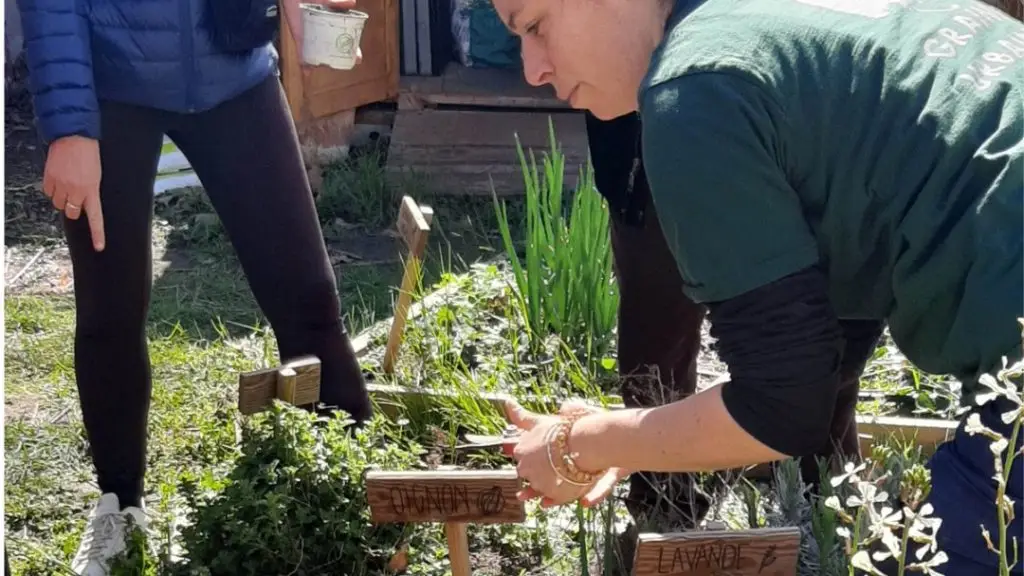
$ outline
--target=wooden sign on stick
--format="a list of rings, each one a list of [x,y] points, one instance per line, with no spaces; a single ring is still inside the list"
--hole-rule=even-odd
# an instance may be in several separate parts
[[[321,363],[319,359],[313,356],[306,356],[292,360],[281,366],[239,374],[238,406],[241,413],[247,415],[266,410],[275,398],[297,406],[316,404],[320,399]]]
[[[397,223],[397,229],[408,249],[408,253],[398,300],[396,305],[385,353],[382,362],[382,369],[387,375],[393,372],[412,297],[412,292],[415,288],[433,217],[433,211],[430,207],[418,205],[410,196],[404,196],[400,208]]]
[[[796,576],[801,533],[797,527],[785,528],[769,528],[746,530],[727,530],[699,531],[665,534],[639,534],[633,572],[634,576],[717,576],[727,574],[731,576]]]
[[[471,572],[466,528],[468,523],[519,523],[525,520],[525,505],[515,496],[523,484],[514,469],[504,470],[468,471],[426,471],[392,472],[372,471],[367,474],[365,483],[372,521],[376,523],[399,523],[444,522],[453,576],[469,576]]]

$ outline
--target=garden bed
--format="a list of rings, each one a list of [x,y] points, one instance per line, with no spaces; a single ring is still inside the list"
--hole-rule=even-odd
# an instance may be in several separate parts
[[[203,534],[227,529],[212,519],[228,513],[225,486],[253,486],[262,480],[274,486],[269,495],[244,502],[293,497],[296,492],[318,492],[311,488],[294,488],[257,470],[257,462],[275,461],[300,470],[303,465],[289,464],[285,456],[267,457],[281,442],[304,443],[311,454],[320,450],[327,465],[322,480],[293,477],[292,482],[343,486],[350,524],[359,532],[359,546],[375,552],[359,557],[380,569],[365,574],[389,574],[385,565],[405,567],[405,573],[440,576],[448,569],[442,524],[376,525],[369,520],[361,479],[366,470],[496,469],[510,467],[508,459],[487,450],[468,451],[459,447],[463,433],[496,434],[506,425],[499,402],[511,396],[538,409],[553,409],[561,400],[579,396],[613,408],[619,401],[615,393],[614,355],[609,352],[592,360],[551,334],[542,348],[531,347],[512,273],[501,263],[476,265],[468,275],[448,276],[425,297],[418,298],[418,310],[406,323],[404,342],[393,375],[386,377],[379,370],[387,339],[389,322],[378,323],[361,335],[363,362],[372,377],[372,391],[380,416],[370,432],[355,440],[343,441],[335,422],[320,430],[298,411],[281,405],[248,421],[244,428],[261,431],[263,455],[236,469],[236,481],[222,484],[216,505],[190,502],[211,525]],[[796,527],[801,529],[800,574],[847,574],[848,559],[836,530],[842,523],[842,514],[825,506],[825,498],[834,490],[845,497],[881,484],[891,496],[884,504],[897,507],[896,498],[925,491],[924,446],[941,440],[934,436],[925,443],[886,435],[870,447],[873,465],[848,483],[828,488],[822,497],[809,499],[794,461],[783,462],[771,475],[760,480],[723,475],[717,479],[728,487],[716,495],[709,517],[719,528]],[[604,507],[587,511],[572,505],[547,512],[529,504],[523,524],[469,525],[471,560],[476,576],[601,574],[607,563],[629,564],[633,558],[622,558],[617,543],[626,531],[626,512],[620,500],[613,499]],[[860,423],[879,432],[908,433],[904,418],[863,415]],[[709,338],[702,352],[705,384],[715,379],[721,367]],[[328,515],[316,524],[333,522],[335,503],[325,498],[300,515]],[[948,426],[922,420],[913,423],[919,431]],[[246,545],[220,541],[217,551],[245,549]],[[293,539],[304,539],[302,525],[292,525]],[[659,531],[673,531],[672,522],[662,522]],[[237,551],[223,565],[240,562]],[[341,536],[347,547],[355,536]],[[292,553],[290,562],[303,563]]]

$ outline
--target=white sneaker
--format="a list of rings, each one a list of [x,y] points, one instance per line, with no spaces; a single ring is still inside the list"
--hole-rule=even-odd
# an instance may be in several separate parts
[[[108,493],[102,495],[91,513],[78,550],[72,564],[72,569],[78,576],[107,576],[109,568],[108,564],[111,559],[126,549],[125,539],[128,515],[132,517],[136,526],[145,531],[147,527],[147,520],[144,510],[134,507],[128,507],[122,510],[116,494]]]

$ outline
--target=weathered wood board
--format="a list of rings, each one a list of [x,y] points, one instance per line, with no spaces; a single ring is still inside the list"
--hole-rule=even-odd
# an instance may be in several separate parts
[[[240,413],[247,415],[259,412],[267,408],[276,396],[277,376],[278,368],[268,368],[239,374],[238,397],[238,406]]]
[[[277,385],[277,397],[287,402],[300,406],[316,403],[319,399],[321,372],[321,363],[318,358],[311,356],[306,356],[288,362],[278,370]]]
[[[517,133],[528,159],[531,148],[539,164],[544,152],[549,150],[549,117],[553,124],[556,140],[565,158],[565,185],[569,190],[575,187],[580,169],[585,165],[589,153],[583,114],[574,111],[549,113],[500,111],[402,110],[397,113],[389,147],[387,166],[388,177],[397,187],[408,183],[402,178],[411,178],[421,182],[434,192],[457,195],[491,195],[493,178],[494,191],[500,196],[522,194],[525,190],[520,162],[516,148]]]
[[[373,523],[412,523],[427,522],[496,524],[501,523],[516,523],[525,521],[525,504],[515,496],[522,486],[515,469],[501,470],[408,471],[404,472],[373,471],[366,473],[365,484]]]
[[[466,67],[457,62],[447,64],[443,74],[439,76],[402,76],[399,85],[399,105],[403,109],[450,105],[547,109],[569,109],[568,104],[557,99],[554,90],[549,86],[536,87],[527,84],[522,70],[510,70]]]
[[[939,444],[952,439],[958,425],[957,421],[929,418],[919,418],[888,416],[871,416],[858,414],[856,418],[862,453],[866,456],[870,455],[870,447],[876,440],[891,437],[904,442],[912,442],[923,447],[926,454],[930,454]]]
[[[319,359],[313,356],[305,356],[290,361],[281,366],[247,372],[239,374],[238,397],[238,408],[241,413],[247,415],[256,413],[267,409],[275,398],[297,406],[303,406],[318,403],[320,393],[321,363]]]
[[[383,371],[388,374],[393,373],[413,292],[419,279],[420,263],[423,257],[433,218],[433,209],[427,206],[419,206],[412,197],[407,195],[403,197],[396,226],[408,249],[403,277],[382,365]]]
[[[795,576],[799,552],[800,532],[798,528],[769,528],[739,531],[700,531],[665,534],[639,534],[633,574],[637,576],[723,576]]]
[[[401,203],[396,228],[406,245],[411,255],[421,258],[430,229],[430,225],[433,215],[433,211],[427,207],[420,207],[411,196],[403,196]]]

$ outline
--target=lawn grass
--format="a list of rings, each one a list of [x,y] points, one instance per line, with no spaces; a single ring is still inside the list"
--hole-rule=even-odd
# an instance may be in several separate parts
[[[53,574],[64,568],[75,550],[88,508],[92,505],[96,490],[74,383],[72,346],[74,319],[73,302],[67,297],[8,296],[5,302],[6,327],[5,390],[9,412],[13,406],[20,415],[7,414],[5,432],[6,517],[12,566],[20,574]],[[205,340],[182,328],[149,339],[154,382],[151,416],[148,486],[157,496],[173,488],[178,471],[207,465],[209,456],[193,451],[199,439],[216,434],[225,421],[221,415],[231,406],[231,384],[237,377],[234,373],[259,364],[265,357],[265,349],[273,346],[258,333],[249,338]]]

